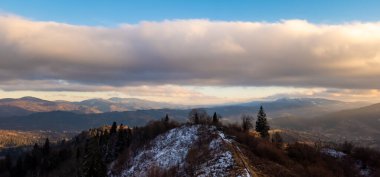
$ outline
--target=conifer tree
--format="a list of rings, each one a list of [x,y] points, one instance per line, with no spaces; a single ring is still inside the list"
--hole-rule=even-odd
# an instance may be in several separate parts
[[[114,135],[117,131],[117,123],[115,122],[114,121],[110,130],[110,135]]]
[[[76,152],[76,160],[79,160],[81,156],[81,151],[79,147],[77,147]]]
[[[256,127],[256,131],[260,133],[261,137],[265,138],[269,138],[269,134],[268,132],[270,128],[267,121],[266,114],[262,106],[261,105],[259,111],[257,115]]]
[[[100,149],[97,138],[95,138],[95,139],[87,141],[86,142],[85,147],[85,151],[79,174],[79,176],[88,177],[103,177],[107,176],[107,169],[105,163],[102,159]]]
[[[189,122],[195,124],[206,123],[210,123],[211,121],[211,117],[207,115],[207,112],[203,109],[192,109],[189,114]]]
[[[42,149],[42,152],[44,156],[45,156],[49,155],[50,151],[50,143],[48,138],[46,138],[44,145]]]
[[[5,163],[4,161],[5,165],[5,169],[9,171],[11,169],[12,165],[12,160],[10,155],[8,153],[5,158]]]
[[[167,113],[164,120],[164,122],[167,124],[169,121],[169,117]]]
[[[14,176],[17,177],[21,177],[25,176],[25,170],[23,166],[23,160],[21,156],[19,157],[18,158],[16,162],[16,166],[11,169],[11,173],[10,171],[12,177]]]
[[[200,123],[200,119],[199,118],[198,113],[195,113],[194,118],[194,122],[195,124],[199,124]]]
[[[127,139],[127,131],[123,128],[123,124],[121,124],[118,132],[118,137],[116,143],[116,153],[117,155],[123,151],[125,147]]]
[[[219,123],[219,119],[217,114],[216,113],[215,111],[214,113],[212,121],[214,125],[215,123],[215,125]]]
[[[40,149],[38,144],[36,142],[33,147],[32,152],[34,155],[39,155],[40,153]]]

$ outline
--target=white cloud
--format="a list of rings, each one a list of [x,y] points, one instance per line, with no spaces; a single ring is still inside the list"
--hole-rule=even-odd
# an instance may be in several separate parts
[[[136,25],[124,24],[116,28],[80,26],[51,22],[41,22],[10,15],[0,15],[0,88],[5,90],[66,91],[87,90],[91,91],[120,90],[126,87],[136,87],[161,85],[216,86],[272,86],[304,88],[332,88],[354,90],[380,89],[380,23],[351,23],[331,25],[323,24],[314,24],[300,20],[287,20],[275,23],[255,22],[234,22],[199,20],[173,20],[158,22],[142,22]]]

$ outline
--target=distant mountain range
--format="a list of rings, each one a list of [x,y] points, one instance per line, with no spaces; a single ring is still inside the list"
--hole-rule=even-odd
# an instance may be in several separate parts
[[[7,98],[5,99],[0,99],[0,117],[20,116],[24,116],[33,113],[41,112],[62,111],[66,111],[71,112],[88,114],[93,113],[101,113],[119,111],[119,112],[126,111],[142,110],[153,109],[160,109],[169,108],[173,109],[184,108],[185,106],[166,103],[161,102],[157,102],[133,98],[121,98],[99,99],[92,99],[86,100],[79,102],[57,101],[51,101],[43,100],[38,98],[30,97],[22,97],[24,98],[14,99]]]
[[[11,98],[4,99],[0,99],[0,117],[19,116],[29,115],[29,114],[37,112],[47,112],[60,110],[61,111],[71,111],[81,113],[90,113],[97,112],[97,110],[95,110],[90,107],[84,106],[79,105],[81,104],[77,104],[69,102],[57,101],[58,102],[52,101],[42,100],[42,99],[31,97],[22,97],[24,98],[14,99],[9,99]]]
[[[152,101],[133,98],[116,98],[116,97],[108,99],[90,99],[79,102],[57,101],[49,101],[31,97],[24,97],[17,99],[0,99],[0,117],[24,116],[40,112],[64,111],[82,114],[88,114],[112,112],[118,112],[142,110],[161,109],[189,109],[197,106],[189,106]],[[268,116],[274,118],[288,116],[296,116],[308,118],[314,117],[341,110],[360,107],[365,105],[365,103],[353,103],[317,98],[299,98],[293,99],[287,98],[283,98],[272,101],[256,101],[244,103],[239,103],[231,105],[221,105],[217,106],[211,105],[207,106],[203,106],[209,113],[217,112],[227,118],[232,119],[238,117],[242,114],[256,114],[258,108],[261,104],[268,113]]]
[[[226,106],[218,106],[207,109],[211,112],[217,112],[224,116],[232,119],[236,118],[236,115],[247,114],[256,115],[259,107],[263,106],[269,118],[274,118],[291,116],[295,116],[305,118],[311,118],[334,112],[341,110],[346,109],[356,108],[368,105],[368,103],[356,102],[345,102],[341,101],[318,98],[281,98],[276,100],[270,101],[256,101]],[[240,116],[237,117],[240,119]]]
[[[86,100],[81,102],[49,101],[31,97],[26,97],[18,99],[4,99],[0,100],[0,129],[15,130],[24,130],[71,131],[80,131],[109,124],[115,121],[131,127],[147,125],[148,121],[162,119],[167,113],[173,119],[181,122],[185,122],[191,109],[185,109],[185,106],[134,99],[126,98],[96,99]],[[239,122],[242,114],[251,114],[255,119],[258,108],[262,105],[267,113],[271,126],[274,128],[293,130],[311,133],[317,136],[322,135],[332,141],[341,141],[346,140],[364,143],[369,146],[380,147],[380,104],[376,104],[368,106],[363,106],[364,103],[352,103],[316,98],[301,98],[295,99],[284,98],[272,101],[257,101],[232,105],[203,107],[210,115],[216,112],[221,115],[224,122]]]
[[[105,99],[90,99],[75,103],[75,104],[83,106],[92,108],[98,111],[99,112],[109,112],[120,111],[118,112],[125,111],[144,110],[155,109],[161,109],[168,108],[175,109],[182,108],[186,107],[182,105],[173,104],[162,102],[157,102],[140,99],[134,98],[121,98],[113,97],[115,98]]]
[[[92,99],[79,102],[55,101],[48,101],[31,97],[25,97],[18,99],[0,99],[0,129],[42,130],[65,131],[65,130],[76,131],[109,124],[113,121],[123,123],[129,126],[139,126],[144,125],[151,120],[157,120],[168,114],[173,118],[179,121],[185,121],[190,110],[183,105],[179,105],[129,98]],[[283,98],[272,101],[259,101],[221,106],[212,106],[203,108],[211,115],[215,112],[223,116],[223,120],[227,122],[233,122],[240,121],[241,114],[249,114],[255,116],[259,107],[264,106],[269,118],[286,117],[293,117],[312,118],[344,109],[359,107],[361,103],[350,103],[332,100],[322,99],[301,98],[297,99]]]

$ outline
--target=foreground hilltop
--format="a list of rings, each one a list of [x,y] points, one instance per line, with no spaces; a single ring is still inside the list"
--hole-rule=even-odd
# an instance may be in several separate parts
[[[115,177],[140,176],[156,177],[173,176],[190,176],[205,177],[212,176],[216,177],[231,176],[247,177],[288,176],[318,176],[322,177],[335,176],[378,176],[380,164],[376,158],[380,157],[379,152],[364,148],[354,148],[347,144],[334,147],[323,146],[322,144],[315,145],[311,145],[299,143],[285,144],[276,139],[274,135],[269,139],[262,139],[254,132],[242,132],[238,126],[190,125],[182,125],[156,137],[136,152],[122,154],[108,166],[108,176]]]
[[[277,135],[273,135],[268,139],[259,138],[257,133],[244,131],[237,125],[224,125],[208,123],[198,124],[180,124],[166,119],[159,121],[151,122],[143,127],[128,128],[123,126],[102,127],[83,132],[70,141],[53,144],[35,145],[31,150],[18,157],[7,157],[0,161],[0,176],[34,176],[39,175],[51,177],[62,176],[120,177],[131,176],[153,177],[176,176],[213,176],[217,177],[224,176],[282,176],[319,176],[323,177],[336,176],[379,176],[380,162],[380,153],[370,149],[354,147],[348,143],[337,146],[326,146],[322,144],[284,143]]]
[[[113,163],[110,168],[109,175],[114,177],[121,176],[164,176],[168,175],[181,176],[243,176],[241,177],[257,176],[256,171],[250,164],[247,158],[232,139],[226,138],[225,134],[214,126],[189,125],[186,125],[173,129],[168,132],[158,136],[147,145],[143,150],[138,152],[136,156],[130,159],[125,163],[120,165],[124,168],[118,169]],[[118,161],[114,163],[122,163]]]

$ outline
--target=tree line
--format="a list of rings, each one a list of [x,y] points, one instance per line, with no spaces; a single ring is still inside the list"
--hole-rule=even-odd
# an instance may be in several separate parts
[[[119,125],[114,121],[111,126],[91,129],[80,134],[71,140],[51,144],[48,137],[42,145],[35,144],[30,151],[23,154],[16,158],[8,155],[0,161],[0,176],[18,177],[33,176],[47,176],[52,174],[60,176],[102,177],[107,175],[107,165],[116,160],[119,156],[132,157],[136,154],[141,147],[160,134],[177,127],[181,125],[169,117],[169,115],[165,115],[160,121],[153,121],[142,127],[127,127],[122,124]],[[215,112],[212,116],[209,116],[205,110],[201,109],[193,109],[189,114],[188,119],[188,123],[193,124],[204,124],[218,126],[223,126],[221,120],[222,116]],[[256,129],[264,138],[268,136],[269,127],[266,119],[266,115],[262,106],[257,114]],[[253,126],[252,122],[254,118],[243,114],[241,128],[244,132],[248,132]],[[116,161],[115,166],[119,165],[124,167],[125,164],[120,164]]]
[[[204,124],[221,125],[220,119],[223,117],[215,112],[214,113],[212,117],[208,115],[206,111],[203,109],[194,109],[190,111],[188,118],[189,122],[195,124]],[[259,133],[262,138],[267,139],[269,138],[269,132],[270,128],[269,124],[267,120],[267,116],[262,106],[261,105],[257,114],[257,119],[255,123],[255,131]],[[250,115],[244,114],[241,118],[241,128],[244,132],[248,132],[253,128],[254,128],[253,122],[254,118]]]

